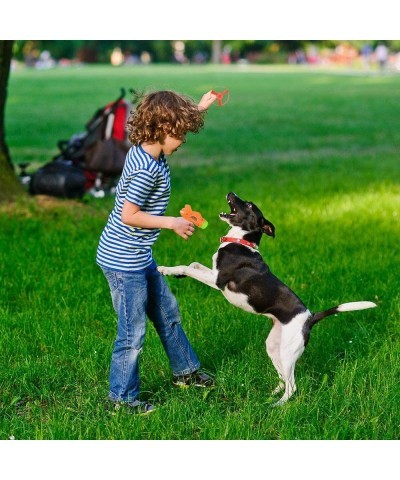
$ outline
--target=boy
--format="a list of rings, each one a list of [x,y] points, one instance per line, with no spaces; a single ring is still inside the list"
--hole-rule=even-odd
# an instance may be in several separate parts
[[[133,145],[127,155],[124,168],[117,187],[115,205],[100,238],[96,261],[103,271],[109,283],[113,305],[118,317],[118,329],[111,360],[109,401],[127,406],[132,413],[146,414],[154,411],[155,407],[147,402],[139,401],[139,354],[144,341],[147,315],[154,325],[169,359],[173,374],[173,383],[179,385],[213,386],[213,379],[199,370],[200,363],[182,328],[177,302],[157,268],[152,256],[152,247],[162,228],[170,229],[187,241],[193,233],[194,225],[181,217],[164,217],[170,196],[170,171],[165,155],[171,155],[184,143],[188,132],[196,133],[204,126],[204,113],[217,97],[210,92],[204,94],[198,106],[189,98],[171,91],[158,91],[146,95],[128,120],[129,139]]]

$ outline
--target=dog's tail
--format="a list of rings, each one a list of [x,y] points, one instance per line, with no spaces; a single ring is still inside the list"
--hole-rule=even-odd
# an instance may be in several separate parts
[[[360,301],[358,302],[353,302],[345,303],[318,313],[314,313],[311,317],[309,323],[310,328],[325,317],[338,313],[352,311],[361,310],[378,307],[375,303],[368,301]]]

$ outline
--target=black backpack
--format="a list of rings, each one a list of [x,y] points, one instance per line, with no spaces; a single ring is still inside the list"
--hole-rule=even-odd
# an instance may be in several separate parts
[[[74,165],[71,161],[60,160],[56,160],[47,164],[32,175],[29,187],[30,194],[39,194],[48,195],[65,198],[82,198],[85,192],[86,177],[83,169],[79,166]]]

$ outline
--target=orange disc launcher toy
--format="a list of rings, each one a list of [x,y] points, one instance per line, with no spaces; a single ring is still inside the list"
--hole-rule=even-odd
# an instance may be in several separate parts
[[[180,210],[180,215],[187,220],[191,222],[198,227],[204,229],[208,226],[208,222],[202,216],[199,212],[195,211],[193,211],[191,206],[187,204],[186,204],[184,208]]]

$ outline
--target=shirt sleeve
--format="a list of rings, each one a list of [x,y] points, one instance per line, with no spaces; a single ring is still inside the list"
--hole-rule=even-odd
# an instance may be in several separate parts
[[[141,207],[146,201],[155,184],[155,178],[149,171],[145,170],[138,170],[133,173],[126,195],[126,200],[137,205]]]

